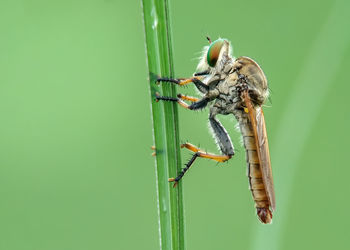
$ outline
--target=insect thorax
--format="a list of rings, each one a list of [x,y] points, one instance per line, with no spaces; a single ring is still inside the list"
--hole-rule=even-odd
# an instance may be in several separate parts
[[[213,105],[216,109],[217,113],[226,115],[229,114],[234,114],[243,110],[245,106],[241,96],[243,83],[241,82],[237,73],[235,72],[226,75],[219,80],[217,84],[213,89],[209,91],[208,95],[212,97],[215,101]],[[250,85],[246,83],[248,89],[254,89],[254,86],[250,86]],[[261,99],[261,96],[256,99]]]

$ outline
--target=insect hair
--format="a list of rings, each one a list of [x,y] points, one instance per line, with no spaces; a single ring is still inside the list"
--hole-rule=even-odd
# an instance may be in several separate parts
[[[218,138],[216,137],[213,129],[211,125],[210,126],[210,122],[209,120],[207,127],[208,125],[209,132],[214,140],[215,142],[215,144],[219,152],[221,152],[221,150],[219,144]],[[226,129],[225,132],[227,133]]]
[[[207,59],[206,59],[209,48],[209,46],[204,46],[202,50],[201,55],[199,58],[199,63],[198,63],[196,71],[199,72],[207,70],[210,68],[207,62]]]

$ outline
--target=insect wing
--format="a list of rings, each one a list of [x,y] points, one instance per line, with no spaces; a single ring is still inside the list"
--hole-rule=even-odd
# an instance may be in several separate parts
[[[254,133],[255,140],[257,144],[257,148],[258,156],[264,184],[265,188],[272,210],[275,210],[275,195],[273,181],[271,165],[267,134],[266,129],[264,116],[263,111],[261,107],[254,108],[252,104],[247,91],[246,90],[243,94],[245,104],[248,109],[249,118],[251,122]]]

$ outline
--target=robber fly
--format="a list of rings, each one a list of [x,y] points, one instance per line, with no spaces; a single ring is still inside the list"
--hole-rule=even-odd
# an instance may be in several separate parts
[[[267,136],[262,106],[268,97],[269,93],[266,77],[259,65],[252,58],[244,57],[234,58],[231,54],[232,49],[229,41],[225,39],[219,39],[213,42],[208,37],[209,45],[205,47],[196,72],[192,78],[169,79],[165,77],[157,79],[157,82],[168,82],[183,86],[192,82],[202,95],[200,99],[179,94],[175,98],[156,95],[156,100],[177,102],[183,107],[190,110],[200,110],[210,104],[209,121],[215,138],[222,155],[216,155],[205,152],[190,143],[186,143],[180,146],[192,150],[194,154],[180,174],[175,178],[169,178],[170,182],[178,183],[196,159],[200,157],[214,160],[218,162],[224,162],[230,159],[234,154],[234,148],[231,140],[226,130],[216,118],[217,114],[226,115],[233,114],[238,122],[243,139],[243,143],[246,150],[246,157],[249,183],[259,219],[264,223],[272,223],[272,213],[275,208],[275,198]],[[184,101],[191,101],[190,105]]]

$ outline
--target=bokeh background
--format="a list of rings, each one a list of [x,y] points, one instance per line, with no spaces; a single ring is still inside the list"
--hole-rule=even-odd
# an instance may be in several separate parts
[[[20,250],[159,249],[154,160],[151,156],[152,132],[141,5],[140,1],[100,0],[87,1],[1,0],[0,5],[0,250]],[[277,208],[272,225],[262,225],[257,219],[246,176],[245,155],[233,117],[219,117],[231,135],[236,148],[236,156],[225,165],[200,159],[186,176],[184,182],[187,249],[244,249],[254,250],[305,249],[348,249],[350,241],[349,236],[349,134],[350,118],[348,104],[350,56],[349,1],[304,1],[300,0],[290,1],[195,1],[171,0],[171,9],[175,70],[177,76],[189,76],[194,72],[200,51],[207,43],[204,36],[225,37],[233,43],[235,56],[245,55],[254,58],[264,69],[272,89],[271,102],[267,103],[265,110],[277,199]],[[207,110],[195,112],[179,109],[181,138],[215,152],[216,147],[208,131]],[[178,90],[185,94],[196,94],[192,87]],[[185,162],[191,155],[184,150],[182,157]]]

